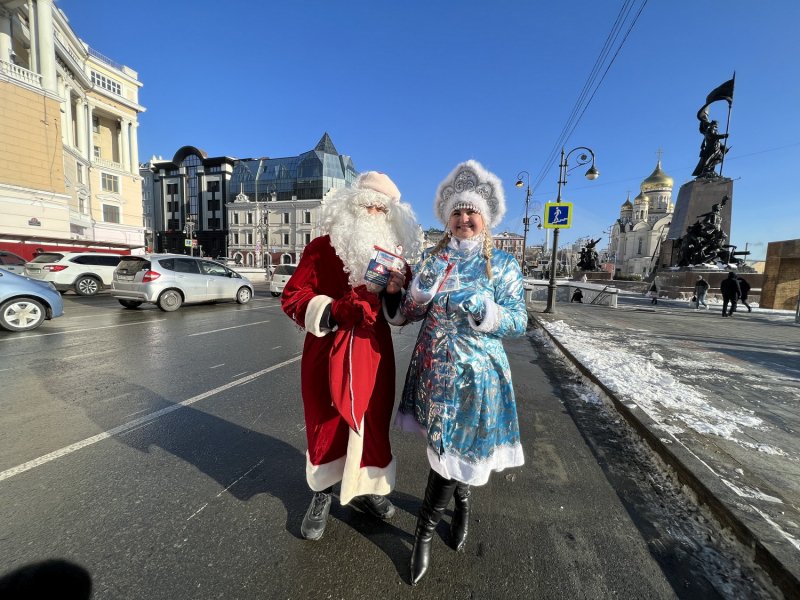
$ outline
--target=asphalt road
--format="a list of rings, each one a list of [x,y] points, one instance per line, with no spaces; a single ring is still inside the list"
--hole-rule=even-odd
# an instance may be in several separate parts
[[[685,565],[657,559],[634,507],[619,494],[565,404],[556,359],[538,353],[534,336],[508,343],[527,462],[525,467],[495,475],[488,485],[474,490],[475,505],[466,552],[458,554],[446,547],[449,511],[434,541],[432,570],[415,589],[408,585],[408,563],[415,521],[428,469],[421,440],[393,430],[393,448],[398,461],[398,485],[391,498],[399,510],[390,523],[379,522],[335,502],[324,538],[317,544],[300,539],[299,526],[311,496],[305,483],[305,436],[298,385],[303,334],[280,310],[279,303],[261,288],[251,303],[185,306],[173,314],[150,308],[124,310],[106,294],[87,299],[66,294],[66,315],[28,334],[0,336],[0,573],[43,558],[61,557],[87,567],[93,579],[94,598],[200,599],[311,598],[658,598],[757,597],[747,594],[727,596],[694,585]],[[394,333],[400,387],[417,327],[406,327]]]

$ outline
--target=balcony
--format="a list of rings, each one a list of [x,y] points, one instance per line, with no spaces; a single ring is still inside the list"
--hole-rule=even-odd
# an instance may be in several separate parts
[[[99,158],[93,158],[92,162],[95,165],[103,168],[107,168],[122,171],[124,170],[122,164],[117,162],[105,159]]]
[[[9,78],[42,90],[42,77],[41,75],[7,61],[0,59],[0,73]]]

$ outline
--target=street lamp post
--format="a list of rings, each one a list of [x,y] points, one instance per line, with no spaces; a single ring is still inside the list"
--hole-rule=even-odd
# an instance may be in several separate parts
[[[560,203],[562,187],[567,183],[566,178],[568,171],[583,165],[591,164],[585,175],[587,179],[592,180],[596,179],[599,175],[599,171],[595,168],[595,156],[593,151],[587,147],[579,146],[567,152],[562,147],[559,168],[559,172],[558,189],[556,203]],[[553,242],[547,304],[544,313],[555,313],[556,282],[556,256],[558,248],[558,240],[560,228],[554,228]],[[580,150],[586,151],[577,157],[577,162],[572,168],[568,170],[568,159],[575,152]]]
[[[523,228],[524,232],[523,239],[522,260],[521,263],[523,278],[526,274],[526,250],[527,234],[529,226],[529,219],[528,214],[531,195],[531,191],[529,183],[529,173],[526,171],[521,171],[518,175],[515,187],[521,187],[526,184],[525,211],[525,216],[523,220]],[[523,183],[522,177],[525,176],[527,184]]]

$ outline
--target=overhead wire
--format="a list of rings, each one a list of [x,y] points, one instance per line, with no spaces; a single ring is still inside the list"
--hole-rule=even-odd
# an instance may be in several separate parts
[[[644,8],[648,0],[641,0],[641,4],[633,19],[629,18],[635,7],[636,0],[625,0],[610,31],[589,75],[555,143],[546,158],[532,187],[532,191],[536,190],[542,183],[560,150],[577,126],[628,38]],[[614,46],[613,55],[603,71],[598,82],[598,76]],[[620,36],[626,22],[628,22],[627,29],[619,42]]]

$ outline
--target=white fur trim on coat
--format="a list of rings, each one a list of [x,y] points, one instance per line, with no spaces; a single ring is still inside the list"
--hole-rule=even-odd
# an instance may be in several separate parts
[[[396,476],[396,462],[393,458],[387,466],[383,468],[371,466],[361,467],[361,461],[363,453],[363,447],[364,419],[358,429],[362,432],[362,436],[350,429],[340,492],[340,504],[347,504],[356,496],[367,494],[387,495],[393,490]]]
[[[321,319],[326,307],[334,302],[332,298],[324,295],[317,295],[309,301],[306,310],[304,323],[306,331],[318,337],[323,337],[333,330],[322,325]]]
[[[486,299],[485,304],[486,308],[484,318],[479,325],[472,314],[468,314],[469,323],[474,330],[485,333],[490,333],[494,331],[498,328],[500,319],[500,307],[494,301]]]

